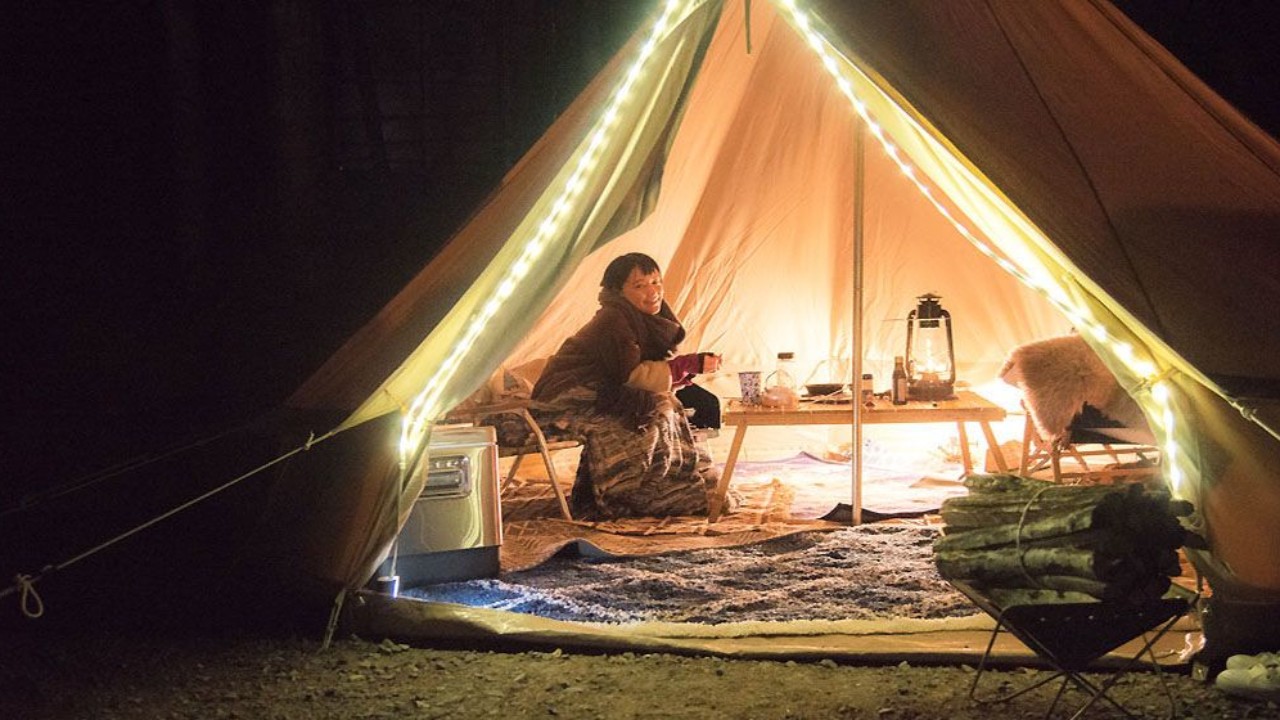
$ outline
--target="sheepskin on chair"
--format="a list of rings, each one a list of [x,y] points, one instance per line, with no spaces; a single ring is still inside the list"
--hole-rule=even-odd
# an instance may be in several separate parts
[[[1069,425],[1086,403],[1129,428],[1146,428],[1146,421],[1137,405],[1124,391],[1097,355],[1079,335],[1068,335],[1033,342],[1015,348],[1009,355],[1000,372],[1001,379],[1020,389],[1025,407],[1040,437],[1055,447],[1061,447],[1069,442]]]

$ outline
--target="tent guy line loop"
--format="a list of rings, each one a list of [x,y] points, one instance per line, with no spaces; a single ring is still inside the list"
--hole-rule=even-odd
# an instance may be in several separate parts
[[[321,650],[327,650],[331,647],[333,638],[336,633],[347,594],[347,590],[344,588],[336,595],[332,605],[321,645]]]
[[[0,599],[21,591],[24,616],[34,619],[43,615],[44,604],[34,589],[35,584],[51,573],[62,570],[129,538],[238,484],[243,481],[260,473],[299,453],[307,451],[313,446],[336,435],[339,430],[332,430],[316,438],[314,431],[305,443],[259,466],[166,511],[134,527],[59,563],[45,566],[38,574],[32,575],[20,573],[15,576],[14,584],[6,588],[0,588]],[[39,611],[34,615],[27,612],[28,602],[32,595]]]
[[[44,612],[44,603],[35,588],[32,576],[20,573],[15,576],[15,582],[21,593],[20,608],[25,618],[36,619],[42,616]]]

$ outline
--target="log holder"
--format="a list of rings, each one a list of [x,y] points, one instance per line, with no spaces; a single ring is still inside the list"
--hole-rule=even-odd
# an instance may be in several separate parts
[[[1107,693],[1124,674],[1140,666],[1145,655],[1160,680],[1169,703],[1169,719],[1177,715],[1178,703],[1152,651],[1154,644],[1197,603],[1198,594],[1176,585],[1160,598],[1141,603],[1115,601],[1026,603],[1000,607],[977,587],[959,580],[947,580],[982,610],[995,619],[996,623],[969,690],[969,698],[983,704],[1006,702],[1060,678],[1061,683],[1044,717],[1049,718],[1057,707],[1069,685],[1074,685],[1090,697],[1069,717],[1074,720],[1100,700],[1104,700],[1129,718],[1138,718]],[[1002,629],[1017,638],[1056,672],[1009,694],[979,697],[978,686],[997,638]],[[1083,672],[1095,660],[1140,636],[1144,639],[1143,645],[1133,656],[1126,658],[1116,672],[1099,685],[1084,676]]]

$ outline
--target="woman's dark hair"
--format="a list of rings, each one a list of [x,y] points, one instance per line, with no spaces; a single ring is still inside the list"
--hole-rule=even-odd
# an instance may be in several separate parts
[[[647,275],[660,271],[657,262],[648,255],[641,253],[628,253],[615,259],[609,264],[604,273],[601,286],[611,290],[620,291],[633,269],[639,269],[643,275]]]

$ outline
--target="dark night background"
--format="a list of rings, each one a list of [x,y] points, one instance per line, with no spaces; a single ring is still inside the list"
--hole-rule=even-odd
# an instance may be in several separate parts
[[[0,203],[4,432],[0,445],[0,534],[25,520],[16,505],[67,483],[110,485],[91,473],[236,427],[275,407],[416,273],[655,5],[637,0],[269,0],[105,2],[21,2],[0,27]],[[1280,135],[1280,102],[1271,47],[1279,33],[1272,0],[1120,0],[1116,4],[1260,126]],[[183,472],[172,472],[126,490],[160,509],[195,494]],[[35,571],[30,563],[56,562],[81,545],[52,543],[21,556],[21,568],[0,561],[0,574]],[[141,503],[138,516],[88,525],[92,542],[147,516]]]

